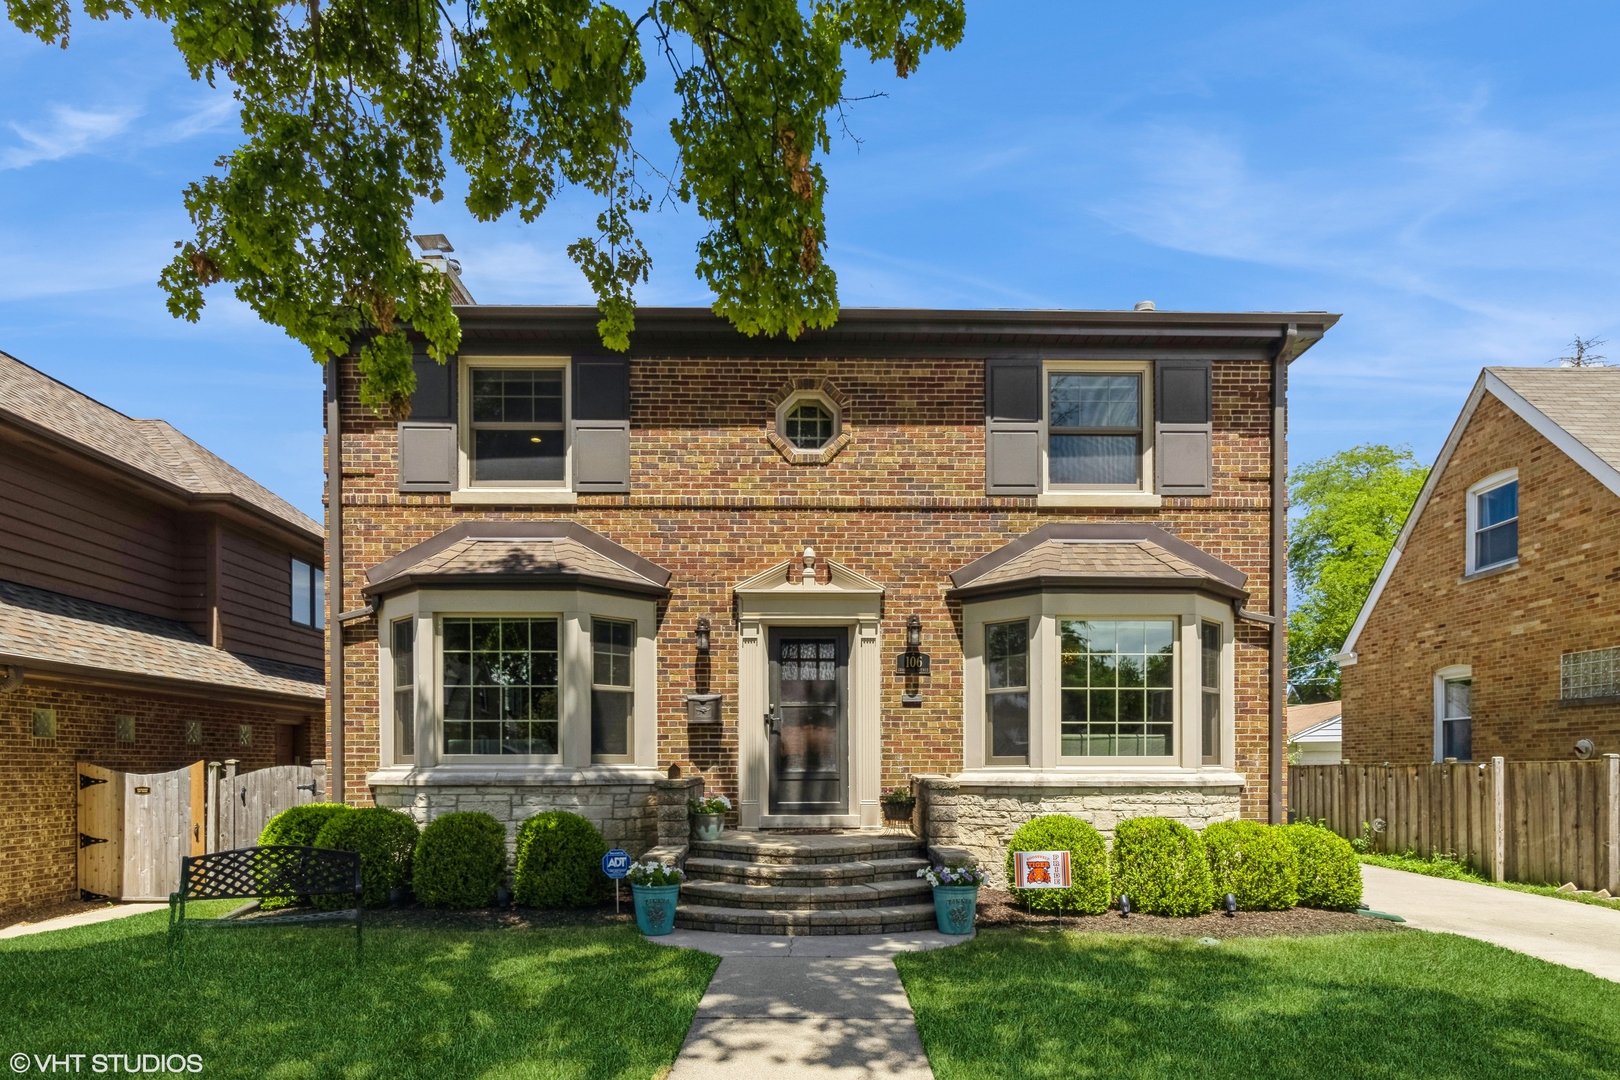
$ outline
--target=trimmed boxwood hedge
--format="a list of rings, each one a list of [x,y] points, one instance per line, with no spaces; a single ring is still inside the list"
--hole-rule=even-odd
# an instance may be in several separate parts
[[[1298,860],[1299,880],[1299,905],[1334,910],[1355,910],[1362,896],[1362,882],[1359,861],[1349,842],[1329,830],[1316,825],[1301,823],[1279,827],[1293,845]]]
[[[1217,902],[1228,893],[1233,893],[1241,910],[1287,910],[1298,903],[1299,868],[1294,846],[1283,829],[1253,821],[1232,821],[1211,824],[1203,831],[1202,836],[1209,862]]]
[[[535,815],[524,822],[517,834],[513,898],[521,905],[545,908],[590,906],[604,896],[607,879],[601,870],[601,859],[609,849],[597,827],[582,816],[564,811],[548,811]]]
[[[1098,914],[1107,911],[1110,901],[1110,877],[1106,848],[1101,834],[1088,823],[1068,815],[1056,814],[1032,819],[1021,826],[1010,840],[1005,860],[1006,879],[1009,885],[1015,880],[1014,852],[1069,850],[1071,887],[1064,889],[1012,889],[1015,898],[1033,909]]]
[[[417,900],[428,907],[467,908],[486,907],[492,903],[505,877],[506,851],[504,827],[489,814],[480,812],[456,812],[437,817],[425,827],[417,843],[412,870],[412,887]]]
[[[349,810],[331,817],[316,836],[315,847],[359,852],[361,859],[361,872],[364,891],[363,902],[366,907],[379,907],[389,903],[391,889],[408,885],[411,879],[412,860],[419,833],[417,823],[407,814],[387,808],[374,806]],[[334,909],[351,906],[353,901],[345,896],[313,897],[317,906]]]
[[[1116,828],[1112,857],[1115,891],[1129,896],[1133,910],[1145,913],[1178,916],[1199,915],[1212,909],[1216,897],[1203,841],[1197,833],[1181,823],[1163,817],[1146,817],[1121,821]]]

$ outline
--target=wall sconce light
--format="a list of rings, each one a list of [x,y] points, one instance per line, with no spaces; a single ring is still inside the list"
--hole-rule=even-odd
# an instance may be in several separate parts
[[[921,623],[920,616],[913,614],[907,620],[907,634],[906,641],[908,652],[915,652],[921,646]]]
[[[921,706],[922,698],[917,681],[920,677],[930,674],[930,657],[920,651],[921,639],[921,618],[914,614],[908,618],[906,626],[906,649],[897,659],[896,673],[906,679],[906,686],[901,698],[902,706]]]
[[[708,655],[710,651],[710,624],[708,618],[698,618],[696,625],[695,633],[697,652],[701,655]]]

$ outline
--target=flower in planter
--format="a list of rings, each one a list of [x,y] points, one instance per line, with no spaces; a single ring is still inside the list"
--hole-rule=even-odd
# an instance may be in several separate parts
[[[984,871],[975,866],[959,865],[935,865],[919,869],[915,875],[920,878],[926,878],[933,887],[978,887],[986,884],[987,876]]]
[[[731,810],[731,804],[728,798],[721,795],[699,799],[689,800],[689,812],[694,815],[723,814]]]
[[[910,789],[897,787],[888,789],[881,797],[881,801],[887,806],[908,808],[915,805],[915,798]]]
[[[633,863],[628,872],[627,879],[631,885],[650,886],[662,886],[679,885],[684,881],[685,875],[683,870],[672,863],[649,861]]]

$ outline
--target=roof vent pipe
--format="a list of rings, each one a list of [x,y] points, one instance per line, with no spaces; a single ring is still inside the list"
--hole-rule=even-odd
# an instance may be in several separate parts
[[[1138,312],[1152,312],[1156,310],[1155,302],[1151,300],[1143,300],[1135,302],[1134,310]]]

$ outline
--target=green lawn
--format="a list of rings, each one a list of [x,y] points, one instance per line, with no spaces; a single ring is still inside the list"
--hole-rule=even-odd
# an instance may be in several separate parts
[[[648,944],[631,927],[472,931],[379,928],[366,931],[364,970],[355,971],[352,926],[199,932],[188,933],[185,963],[174,968],[165,963],[165,914],[157,913],[0,942],[0,1055],[192,1053],[202,1056],[203,1075],[294,1080],[329,1077],[350,1080],[422,1078],[649,1078],[672,1064],[719,959],[704,954]],[[92,1072],[88,1056],[79,1071]]]
[[[999,1080],[1018,1077],[1446,1078],[1547,1077],[1570,1079],[1620,1076],[1620,985],[1465,938],[1410,930],[1311,937],[1232,939],[1210,947],[1185,939],[990,930],[962,947],[900,955],[897,961],[929,1059],[938,1080]]]

